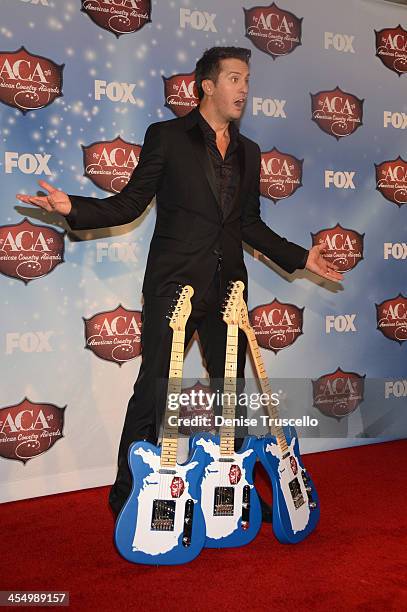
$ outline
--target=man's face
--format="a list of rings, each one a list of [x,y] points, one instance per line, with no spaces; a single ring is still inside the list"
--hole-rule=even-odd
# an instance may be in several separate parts
[[[224,59],[220,61],[221,69],[216,83],[208,81],[211,87],[212,93],[212,101],[223,120],[230,121],[240,119],[245,105],[248,93],[249,73],[249,67],[244,61],[237,59]]]

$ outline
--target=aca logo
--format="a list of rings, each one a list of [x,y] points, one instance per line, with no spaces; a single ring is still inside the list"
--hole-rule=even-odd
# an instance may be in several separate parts
[[[15,52],[0,52],[0,101],[9,106],[16,108],[25,114],[29,111],[36,110],[48,106],[57,98],[62,96],[62,75],[64,64],[58,65],[49,59],[38,55],[31,54],[23,46]]]
[[[84,173],[97,187],[113,193],[119,193],[129,181],[133,171],[138,163],[142,146],[124,141],[119,135],[113,141],[99,141],[87,146],[82,146],[83,153]]]
[[[302,25],[302,18],[298,18],[292,13],[278,8],[276,4],[272,3],[269,7],[255,7],[248,9],[244,9],[245,19],[245,35],[257,48],[271,56],[273,60],[280,56],[289,54],[297,47],[301,45]]]
[[[407,72],[407,31],[402,28],[400,24],[395,28],[387,28],[377,31],[375,29],[376,45],[376,57],[378,57],[386,67],[393,71],[400,76]]]
[[[6,407],[0,409],[0,457],[21,461],[25,464],[29,460],[48,451],[63,435],[64,413],[66,406],[60,408],[53,404],[35,403],[26,398],[17,405]]]
[[[399,156],[397,159],[389,161],[385,161],[379,164],[375,164],[376,174],[376,188],[386,199],[400,207],[407,202],[407,162],[405,161]]]
[[[187,436],[204,431],[210,432],[215,426],[215,422],[213,409],[210,405],[208,399],[208,394],[212,394],[210,388],[201,384],[200,382],[196,382],[192,387],[182,388],[182,394],[185,398],[187,393],[191,400],[187,403],[183,402],[180,408],[179,416],[180,420],[180,425],[178,429],[179,433]]]
[[[171,110],[178,117],[182,117],[189,113],[194,108],[198,105],[199,101],[197,89],[195,83],[195,72],[190,73],[174,75],[168,78],[163,77],[164,84],[165,106]]]
[[[363,258],[363,250],[364,234],[360,234],[354,230],[343,228],[338,223],[335,227],[321,230],[315,234],[311,233],[313,246],[325,243],[328,247],[324,255],[325,259],[336,265],[339,272],[347,272],[353,269]]]
[[[311,95],[312,119],[320,128],[321,130],[334,137],[338,140],[355,132],[357,128],[362,125],[363,113],[363,104],[364,100],[358,98],[352,94],[343,91],[338,87],[332,90],[321,91]]]
[[[253,309],[249,314],[249,318],[257,339],[259,346],[271,350],[275,353],[293,344],[299,336],[303,334],[303,313],[304,309],[288,303],[282,303],[275,299],[271,303],[259,306]]]
[[[294,194],[297,189],[302,186],[302,174],[303,160],[300,160],[293,156],[279,151],[275,147],[272,151],[261,153],[260,189],[261,196],[271,199],[275,203],[279,200],[287,198]]]
[[[82,0],[82,4],[81,11],[88,15],[94,23],[100,27],[113,33],[118,39],[121,35],[135,32],[151,21],[151,0]]]
[[[400,293],[397,297],[383,301],[381,304],[376,304],[377,322],[377,329],[382,332],[385,337],[391,340],[398,342],[400,345],[407,340],[407,298]]]
[[[362,376],[354,372],[345,372],[338,367],[336,371],[322,376],[316,380],[312,380],[313,394],[313,404],[320,412],[326,416],[335,418],[339,420],[355,411],[364,399],[364,391],[365,375]]]
[[[88,319],[84,318],[86,343],[85,348],[89,349],[99,358],[116,363],[120,366],[124,363],[133,359],[141,354],[141,312],[129,310],[120,305],[116,309],[95,314]]]
[[[0,226],[0,273],[13,278],[21,280],[26,284],[30,281],[47,275],[59,264],[63,262],[64,250],[64,241],[65,231],[61,233],[50,227],[34,225],[25,218],[19,224]]]

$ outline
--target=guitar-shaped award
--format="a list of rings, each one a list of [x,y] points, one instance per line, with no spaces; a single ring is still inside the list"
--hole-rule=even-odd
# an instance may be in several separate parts
[[[205,464],[205,455],[201,447],[197,447],[187,462],[181,465],[177,462],[179,402],[175,409],[171,409],[174,397],[180,396],[184,355],[185,326],[191,311],[192,287],[186,285],[181,290],[168,324],[173,330],[165,419],[161,446],[157,447],[145,441],[139,441],[132,444],[129,449],[129,464],[133,479],[132,491],[117,519],[115,534],[116,547],[122,556],[131,562],[158,565],[168,565],[185,563],[195,558],[201,550],[205,541],[205,524],[199,502],[200,490],[199,484]]]
[[[271,480],[273,492],[273,513],[272,524],[275,535],[282,543],[297,543],[309,535],[315,528],[319,520],[320,513],[318,496],[311,478],[303,465],[299,450],[298,437],[294,427],[282,427],[277,425],[272,425],[270,435],[258,439],[256,449],[260,460]],[[263,393],[269,396],[268,410],[270,422],[275,424],[279,416],[278,410],[271,397],[271,385],[267,376],[255,333],[250,324],[246,303],[242,300],[239,318],[239,326],[247,336],[251,354],[260,384]]]
[[[261,524],[261,512],[259,499],[253,484],[253,472],[256,459],[255,447],[256,439],[250,435],[246,437],[239,452],[235,452],[235,429],[234,425],[236,400],[236,381],[238,338],[238,317],[244,286],[241,280],[230,284],[228,297],[223,314],[223,319],[227,326],[227,336],[222,416],[224,424],[220,427],[219,435],[197,434],[191,441],[192,448],[203,448],[208,458],[201,485],[201,505],[206,524],[206,539],[205,546],[217,548],[239,546],[249,543],[257,534]]]

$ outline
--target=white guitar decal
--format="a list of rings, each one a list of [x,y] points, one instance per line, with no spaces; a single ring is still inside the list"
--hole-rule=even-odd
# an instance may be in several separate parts
[[[239,481],[234,487],[234,513],[230,516],[213,516],[214,498],[214,492],[216,487],[230,487],[229,472],[232,462],[225,462],[219,461],[220,457],[220,446],[211,440],[199,439],[196,445],[201,445],[206,453],[210,455],[213,461],[206,467],[201,486],[201,507],[206,520],[206,531],[207,537],[214,539],[223,538],[231,534],[238,529],[238,522],[242,514],[243,490],[244,486],[249,485],[251,489],[254,487],[246,481],[246,471],[244,467],[245,459],[253,453],[254,449],[249,449],[244,452],[234,455],[233,460],[233,465],[238,465],[241,471],[241,476]]]
[[[270,453],[279,460],[278,470],[280,481],[281,492],[282,491],[294,534],[305,529],[308,525],[310,512],[308,501],[308,496],[301,474],[301,469],[299,466],[298,460],[294,453],[295,438],[293,438],[288,449],[290,454],[283,460],[281,450],[277,444],[272,443],[267,444],[265,451]],[[296,477],[304,500],[304,502],[297,508],[295,507],[290,489],[289,484]],[[292,459],[293,457],[298,467],[298,471],[295,475],[292,469]]]
[[[189,484],[187,478],[188,471],[196,467],[198,462],[194,461],[185,466],[177,464],[172,474],[160,474],[160,456],[155,454],[150,450],[139,448],[133,452],[140,456],[144,463],[154,470],[143,479],[143,485],[138,496],[138,507],[145,510],[137,513],[137,522],[132,545],[133,551],[141,551],[147,554],[154,555],[167,552],[178,545],[178,541],[183,532],[185,503],[190,498],[197,502],[189,495]],[[155,531],[151,529],[151,524],[153,503],[154,499],[173,499],[175,503],[175,522],[173,531]],[[184,481],[185,487],[179,498],[171,498],[171,483],[174,477],[180,477]]]

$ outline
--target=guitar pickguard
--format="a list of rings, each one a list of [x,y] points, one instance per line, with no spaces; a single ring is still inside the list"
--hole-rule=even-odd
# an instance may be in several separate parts
[[[152,471],[143,479],[143,484],[138,496],[138,508],[137,521],[132,544],[133,551],[141,551],[147,554],[156,555],[168,552],[178,545],[180,536],[184,533],[184,522],[186,505],[191,498],[189,491],[188,472],[199,464],[195,461],[184,466],[177,464],[173,470],[165,470],[160,473],[160,455],[154,453],[150,450],[138,448],[132,452],[141,457],[144,463],[150,467]],[[181,478],[184,484],[184,488],[178,497],[174,497],[174,487],[173,482],[174,478]]]
[[[206,533],[208,538],[219,539],[228,536],[238,529],[238,522],[242,515],[243,493],[245,485],[253,489],[253,485],[249,485],[246,479],[245,461],[255,450],[249,449],[241,453],[235,453],[230,461],[224,461],[220,453],[220,446],[213,441],[201,438],[197,440],[196,444],[202,446],[204,450],[211,458],[211,462],[206,466],[201,486],[201,507],[206,521]],[[239,479],[235,478],[236,484],[232,486],[230,474],[232,468],[232,475],[236,474],[236,465],[240,470]]]
[[[294,534],[305,529],[309,523],[310,510],[308,502],[308,496],[303,479],[298,468],[298,460],[294,453],[295,438],[293,438],[287,451],[284,458],[278,445],[274,443],[268,443],[265,448],[266,453],[270,453],[278,459],[278,472],[281,491],[283,495],[290,520],[292,529]]]

